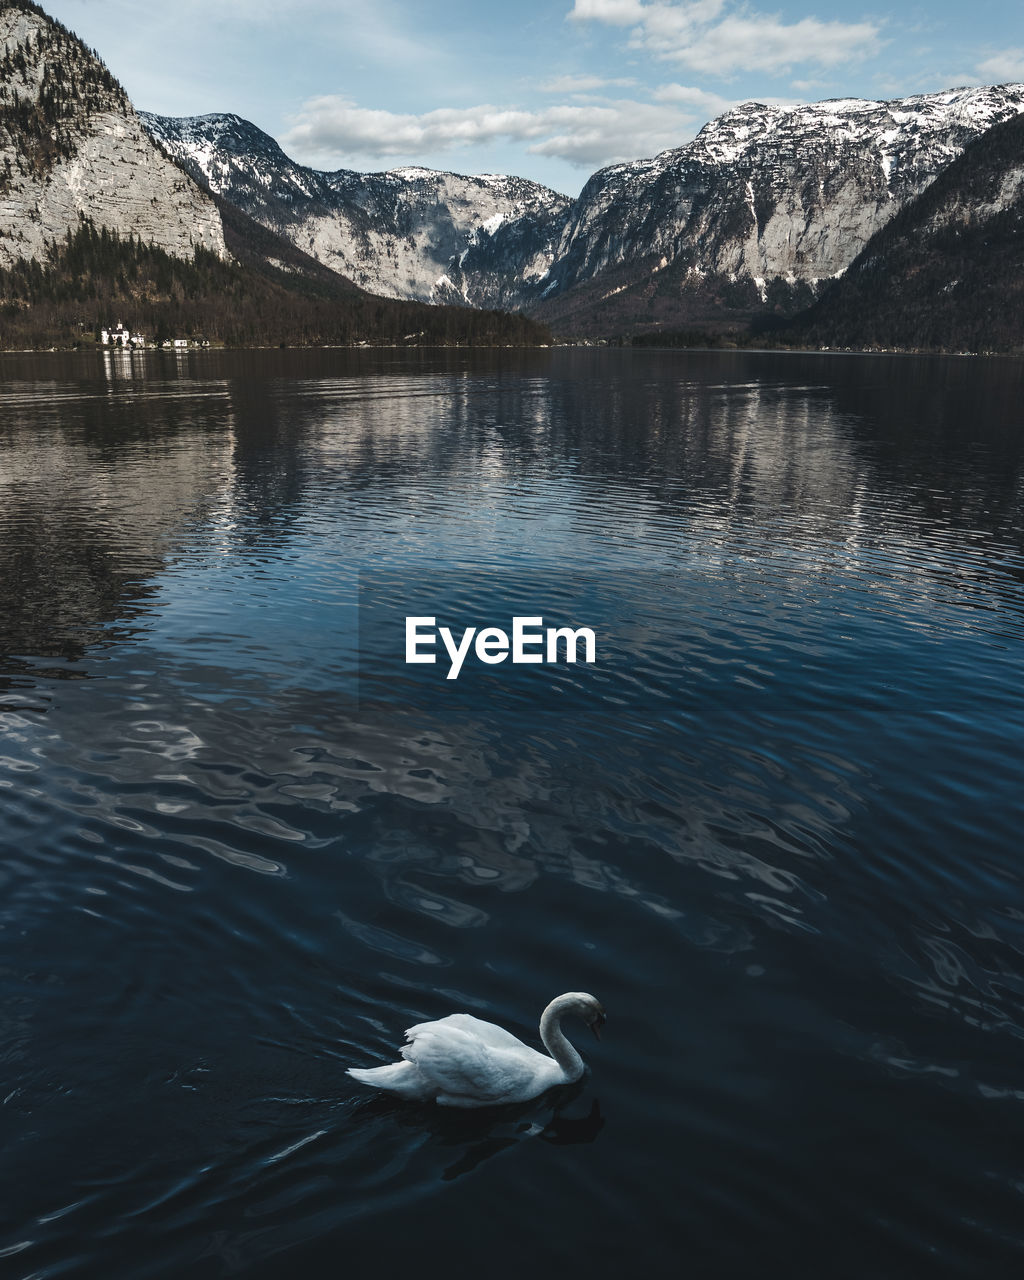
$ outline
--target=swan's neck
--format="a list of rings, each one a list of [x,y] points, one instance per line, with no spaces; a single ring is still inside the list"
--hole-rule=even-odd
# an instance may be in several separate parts
[[[540,1020],[540,1037],[548,1052],[562,1070],[568,1082],[578,1080],[584,1072],[583,1060],[561,1030],[561,1020],[563,1015],[572,1006],[572,1002],[566,1002],[560,997],[548,1005]]]

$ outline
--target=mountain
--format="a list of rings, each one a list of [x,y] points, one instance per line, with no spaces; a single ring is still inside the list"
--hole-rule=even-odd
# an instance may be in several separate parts
[[[710,122],[692,142],[651,159],[610,166],[592,176],[575,202],[523,180],[488,176],[476,179],[412,168],[382,174],[322,173],[292,163],[270,137],[235,115],[174,120],[144,114],[143,122],[186,169],[260,222],[279,231],[307,253],[367,287],[392,296],[521,307],[566,333],[602,335],[690,323],[739,325],[760,312],[794,312],[812,301],[822,283],[842,273],[874,234],[985,130],[1024,111],[1024,85],[960,89],[881,102],[847,99],[787,108],[750,102]]]
[[[270,136],[236,115],[222,114],[176,119],[143,113],[141,118],[153,137],[194,178],[259,222],[286,237],[301,250],[370,291],[390,297],[493,307],[518,304],[524,283],[547,276],[569,199],[525,179],[496,175],[470,177],[418,168],[366,174],[345,170],[322,172],[293,163]]]
[[[973,140],[995,124],[1024,111],[1024,84],[961,89],[882,102],[847,99],[790,108],[749,103],[707,124],[690,144],[648,160],[602,169],[584,186],[561,237],[550,279],[534,312],[560,328],[656,327],[717,319],[739,322],[766,309],[785,311],[807,304],[822,282],[843,273],[874,233],[923,190]]]
[[[1000,120],[1024,110],[1024,85],[952,91],[882,102],[847,99],[786,108],[750,102],[708,123],[691,143],[648,160],[602,169],[585,185],[562,236],[552,280],[560,292],[623,261],[665,257],[669,263],[682,257],[694,272],[748,277],[757,282],[778,276],[813,282],[840,274],[880,225],[935,177],[971,140]]]
[[[28,0],[0,1],[0,347],[88,345],[116,317],[151,340],[179,335],[237,344],[537,345],[551,336],[523,315],[391,301],[370,295],[195,182],[146,131],[124,91],[92,51]]]
[[[921,194],[872,237],[841,279],[835,282],[808,313],[795,322],[789,332],[797,341],[833,346],[875,346],[962,350],[1024,351],[1024,116],[1017,116],[993,127],[974,142]]]
[[[198,245],[224,257],[226,250],[220,216],[212,200],[156,147],[125,94],[95,54],[35,4],[23,0],[0,3],[0,266],[8,266],[20,258],[43,259],[48,244],[78,229],[84,216],[125,236],[135,235],[175,256],[190,257]]]
[[[74,239],[84,229],[108,231],[115,247],[131,239],[185,261],[203,250],[256,274],[272,289],[257,306],[251,285],[231,284],[261,311],[260,333],[272,332],[269,315],[287,316],[290,333],[301,310],[280,304],[275,290],[362,309],[367,293],[461,308],[517,308],[568,337],[655,334],[684,328],[737,329],[767,316],[787,317],[809,306],[897,216],[930,190],[975,142],[1024,113],[1024,85],[966,88],[881,102],[846,99],[796,107],[748,103],[707,124],[692,142],[649,159],[607,167],[593,175],[575,201],[523,179],[498,175],[470,177],[413,167],[381,173],[322,172],[293,163],[270,136],[233,114],[173,119],[138,113],[98,57],[30,0],[0,0],[0,268],[9,268],[20,308],[68,288],[67,266],[93,243]],[[961,280],[978,279],[979,234],[1009,235],[1018,197],[1006,167],[988,207],[970,205]],[[127,301],[156,300],[166,269],[126,251],[146,286],[119,286]],[[913,236],[896,255],[915,314],[924,305],[926,276],[912,272]],[[932,270],[939,261],[950,223],[922,224]],[[852,332],[837,318],[853,304],[839,300],[817,313],[822,333]],[[105,297],[118,297],[106,244],[95,260]],[[53,274],[41,292],[20,270],[20,261],[44,263]],[[403,324],[396,312],[379,332],[435,332],[435,324]],[[321,317],[301,332],[336,334],[350,329]],[[194,286],[202,292],[215,278],[205,263]],[[445,320],[440,329],[453,341],[459,324]],[[971,204],[965,188],[958,210]]]

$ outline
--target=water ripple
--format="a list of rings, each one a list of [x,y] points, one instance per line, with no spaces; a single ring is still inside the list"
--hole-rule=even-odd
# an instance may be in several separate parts
[[[1015,1274],[1020,1262],[1021,1037],[1024,1033],[1024,895],[1019,864],[1024,648],[1020,364],[608,351],[485,355],[455,352],[234,353],[125,362],[29,358],[0,367],[0,834],[0,1094],[7,1167],[18,1170],[0,1225],[0,1250],[26,1275],[326,1274],[339,1257],[382,1276],[403,1266],[409,1238],[428,1252],[458,1238],[466,1267],[498,1276],[582,1266],[598,1277],[687,1255],[707,1275],[744,1276],[754,1255],[818,1276],[927,1275]],[[345,1066],[392,1060],[405,1026],[461,1007],[536,1040],[537,1015],[557,989],[593,989],[609,1008],[608,1037],[585,1051],[593,1069],[573,1092],[508,1113],[456,1116],[387,1102],[351,1084]],[[472,626],[538,613],[598,630],[597,666],[408,672],[387,646],[395,621],[415,606]]]

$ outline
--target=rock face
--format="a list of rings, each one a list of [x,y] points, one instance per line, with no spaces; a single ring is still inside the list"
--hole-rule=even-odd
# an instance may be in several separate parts
[[[897,346],[961,350],[1024,351],[1024,114],[997,125],[974,141],[933,183],[874,236],[840,279],[832,283],[812,310],[793,327],[796,340],[830,346]]]
[[[0,266],[21,258],[43,258],[48,244],[77,229],[85,217],[126,237],[131,234],[176,256],[191,257],[199,244],[226,257],[221,218],[211,199],[155,146],[123,91],[103,65],[73,35],[30,2],[0,4]]]
[[[416,168],[364,175],[348,171],[321,173],[293,164],[270,137],[234,115],[174,120],[144,115],[143,122],[185,168],[252,216],[369,290],[397,297],[530,309],[545,317],[570,316],[574,306],[589,311],[611,295],[626,326],[651,309],[656,278],[660,324],[699,292],[703,316],[735,304],[737,315],[770,302],[786,285],[806,300],[823,281],[841,274],[876,232],[986,129],[1024,111],[1024,85],[946,91],[890,101],[839,100],[789,108],[749,103],[709,123],[691,143],[648,160],[612,166],[595,173],[575,202],[523,180],[491,176],[468,178]],[[721,282],[741,285],[739,303],[721,301]]]
[[[515,306],[524,286],[548,275],[569,200],[535,183],[498,175],[468,177],[413,167],[368,175],[346,170],[322,172],[294,164],[271,137],[238,116],[221,114],[175,120],[143,113],[141,118],[153,137],[187,170],[214,191],[321,262],[371,292],[397,298],[487,306]]]
[[[772,107],[750,102],[707,124],[692,143],[649,160],[609,167],[594,174],[575,203],[560,240],[546,295],[561,293],[623,263],[643,263],[655,271],[675,262],[699,276],[709,274],[754,280],[761,289],[772,278],[813,283],[842,273],[873,234],[987,128],[1024,110],[1024,85],[959,90],[882,102],[839,100],[798,107]]]

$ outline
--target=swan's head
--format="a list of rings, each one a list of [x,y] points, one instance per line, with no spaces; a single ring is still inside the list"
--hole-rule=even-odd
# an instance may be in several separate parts
[[[606,1021],[606,1014],[604,1008],[596,998],[587,993],[571,993],[572,1011],[578,1014],[594,1034],[596,1038],[600,1039],[601,1029]]]

